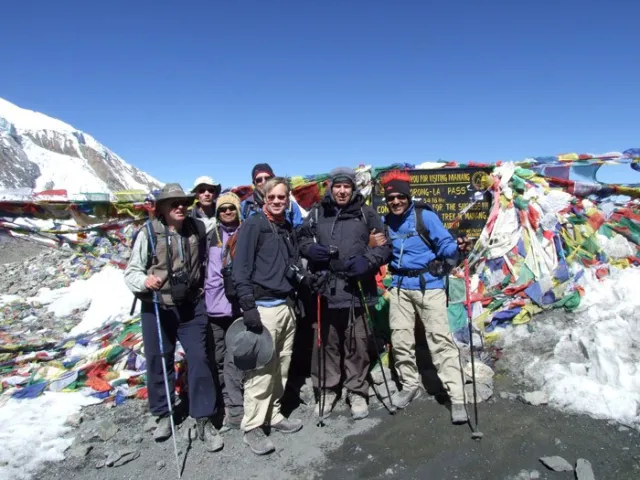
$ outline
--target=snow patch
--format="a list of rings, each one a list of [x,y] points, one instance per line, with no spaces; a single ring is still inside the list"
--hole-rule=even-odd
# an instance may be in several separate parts
[[[580,308],[573,314],[554,313],[550,315],[537,317],[529,324],[507,329],[502,340],[504,348],[504,364],[534,388],[542,390],[548,395],[551,405],[571,412],[588,414],[596,418],[613,420],[640,428],[640,297],[637,293],[637,286],[640,282],[640,268],[628,268],[623,270],[611,269],[611,276],[600,282],[591,271],[586,271],[584,277],[585,294]]]
[[[59,317],[70,315],[74,310],[88,308],[83,317],[82,321],[68,333],[71,337],[87,333],[96,330],[113,321],[128,318],[133,297],[125,284],[123,271],[113,266],[107,266],[86,280],[77,280],[67,287],[54,290],[42,288],[36,297],[32,297],[30,300],[48,306],[48,311]]]
[[[72,444],[74,439],[63,437],[73,429],[63,424],[69,416],[80,411],[81,407],[101,402],[91,397],[86,397],[79,393],[61,393],[47,392],[35,399],[23,400],[11,399],[0,408],[0,446],[0,478],[6,479],[23,480],[29,479],[45,462],[64,460],[64,451]]]

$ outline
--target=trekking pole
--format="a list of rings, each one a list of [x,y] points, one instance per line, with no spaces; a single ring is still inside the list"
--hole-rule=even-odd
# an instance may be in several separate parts
[[[321,321],[321,297],[319,293],[317,296],[317,336],[318,376],[319,396],[318,400],[319,412],[319,416],[317,424],[318,427],[325,427],[324,418],[324,409],[325,405],[324,398],[322,358],[322,344]]]
[[[359,279],[357,282],[365,312],[367,317],[364,321],[365,329],[367,337],[373,340],[375,349],[385,385],[387,392],[389,405],[382,401],[383,404],[388,411],[392,415],[396,413],[397,409],[392,403],[390,390],[386,375],[380,354],[377,347],[375,335],[369,327],[369,322],[372,321],[370,313],[364,293],[361,281]]]
[[[181,478],[181,472],[178,452],[176,440],[175,428],[173,414],[173,407],[171,399],[165,355],[164,346],[161,329],[158,302],[158,295],[157,291],[154,291],[153,300],[156,319],[156,324],[159,341],[160,352],[162,359],[162,363],[165,391],[169,410],[169,414],[172,437],[176,463],[176,465],[178,472],[178,478]]]
[[[469,263],[468,259],[465,257],[464,266],[465,285],[466,295],[466,302],[467,310],[470,348],[472,376],[473,398],[474,406],[475,426],[470,424],[472,431],[472,438],[478,440],[483,439],[483,433],[478,430],[478,419],[477,398],[475,366],[473,347],[472,309],[471,304],[470,284]]]
[[[176,440],[175,427],[173,415],[173,404],[171,400],[165,354],[162,332],[160,321],[159,306],[159,293],[154,289],[153,296],[153,301],[156,320],[156,325],[159,342],[160,353],[162,360],[163,376],[168,407],[171,431],[177,470],[178,472],[178,478],[181,478],[181,472],[178,452]],[[155,258],[156,252],[153,240],[150,223],[147,221],[147,232],[149,236],[149,242],[152,252],[152,254]]]

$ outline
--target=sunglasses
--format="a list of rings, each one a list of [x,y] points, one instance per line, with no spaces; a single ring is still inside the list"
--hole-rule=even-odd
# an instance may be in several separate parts
[[[264,182],[265,182],[271,178],[271,176],[259,176],[254,179],[255,184],[260,184]]]
[[[236,211],[236,207],[232,205],[228,205],[230,206],[222,206],[218,208],[218,211],[221,213],[231,212],[235,212]]]
[[[386,201],[389,203],[393,202],[394,200],[405,201],[403,200],[408,200],[408,197],[405,195],[399,194],[395,194],[397,195],[393,195],[386,197]]]
[[[216,187],[202,187],[204,188],[200,188],[198,191],[199,194],[203,194],[206,192],[213,194],[214,194],[217,192],[215,188]]]
[[[284,201],[288,198],[287,197],[286,195],[272,195],[274,194],[266,196],[268,202],[269,201],[271,202],[277,199],[277,200]]]
[[[179,200],[171,202],[170,206],[172,209],[176,209],[180,207],[187,207],[189,204],[189,202],[185,200]]]

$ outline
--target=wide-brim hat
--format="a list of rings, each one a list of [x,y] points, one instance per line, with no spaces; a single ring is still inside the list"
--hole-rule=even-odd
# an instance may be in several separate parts
[[[266,328],[262,329],[261,333],[256,333],[246,328],[242,318],[237,318],[228,329],[226,335],[225,340],[227,348],[230,352],[234,363],[240,370],[248,371],[263,367],[271,361],[274,353],[274,344],[272,336]]]
[[[192,193],[196,193],[199,187],[205,185],[214,187],[219,193],[221,188],[221,184],[215,182],[213,178],[208,176],[199,176],[194,182],[193,187],[191,191]]]
[[[183,189],[180,184],[176,183],[168,183],[159,190],[157,194],[154,195],[156,203],[158,203],[170,200],[190,200],[190,201],[194,199],[194,195],[185,193]]]

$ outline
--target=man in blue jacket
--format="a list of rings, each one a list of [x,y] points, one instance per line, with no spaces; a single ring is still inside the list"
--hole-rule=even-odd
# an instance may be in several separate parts
[[[454,425],[468,422],[465,404],[463,376],[460,365],[459,352],[451,334],[448,322],[444,278],[446,274],[445,263],[458,259],[460,248],[466,248],[466,243],[461,239],[457,242],[446,229],[436,214],[428,208],[419,208],[411,201],[410,188],[410,176],[405,172],[392,171],[382,178],[385,197],[390,212],[385,219],[392,244],[393,256],[389,266],[392,277],[392,285],[390,291],[390,320],[391,336],[396,368],[403,389],[393,396],[392,401],[397,408],[405,408],[415,398],[421,394],[418,369],[416,364],[414,327],[416,313],[424,324],[427,343],[435,366],[451,401],[451,418]],[[420,224],[417,215],[421,216]]]
[[[264,206],[264,186],[268,180],[275,176],[273,170],[269,164],[265,163],[259,163],[254,166],[252,170],[252,181],[254,188],[254,193],[241,202],[241,210],[242,220],[246,220],[250,216],[257,212],[262,211]],[[295,229],[301,226],[303,222],[303,217],[299,206],[294,200],[290,200],[290,205],[286,212],[286,217],[293,227]]]

